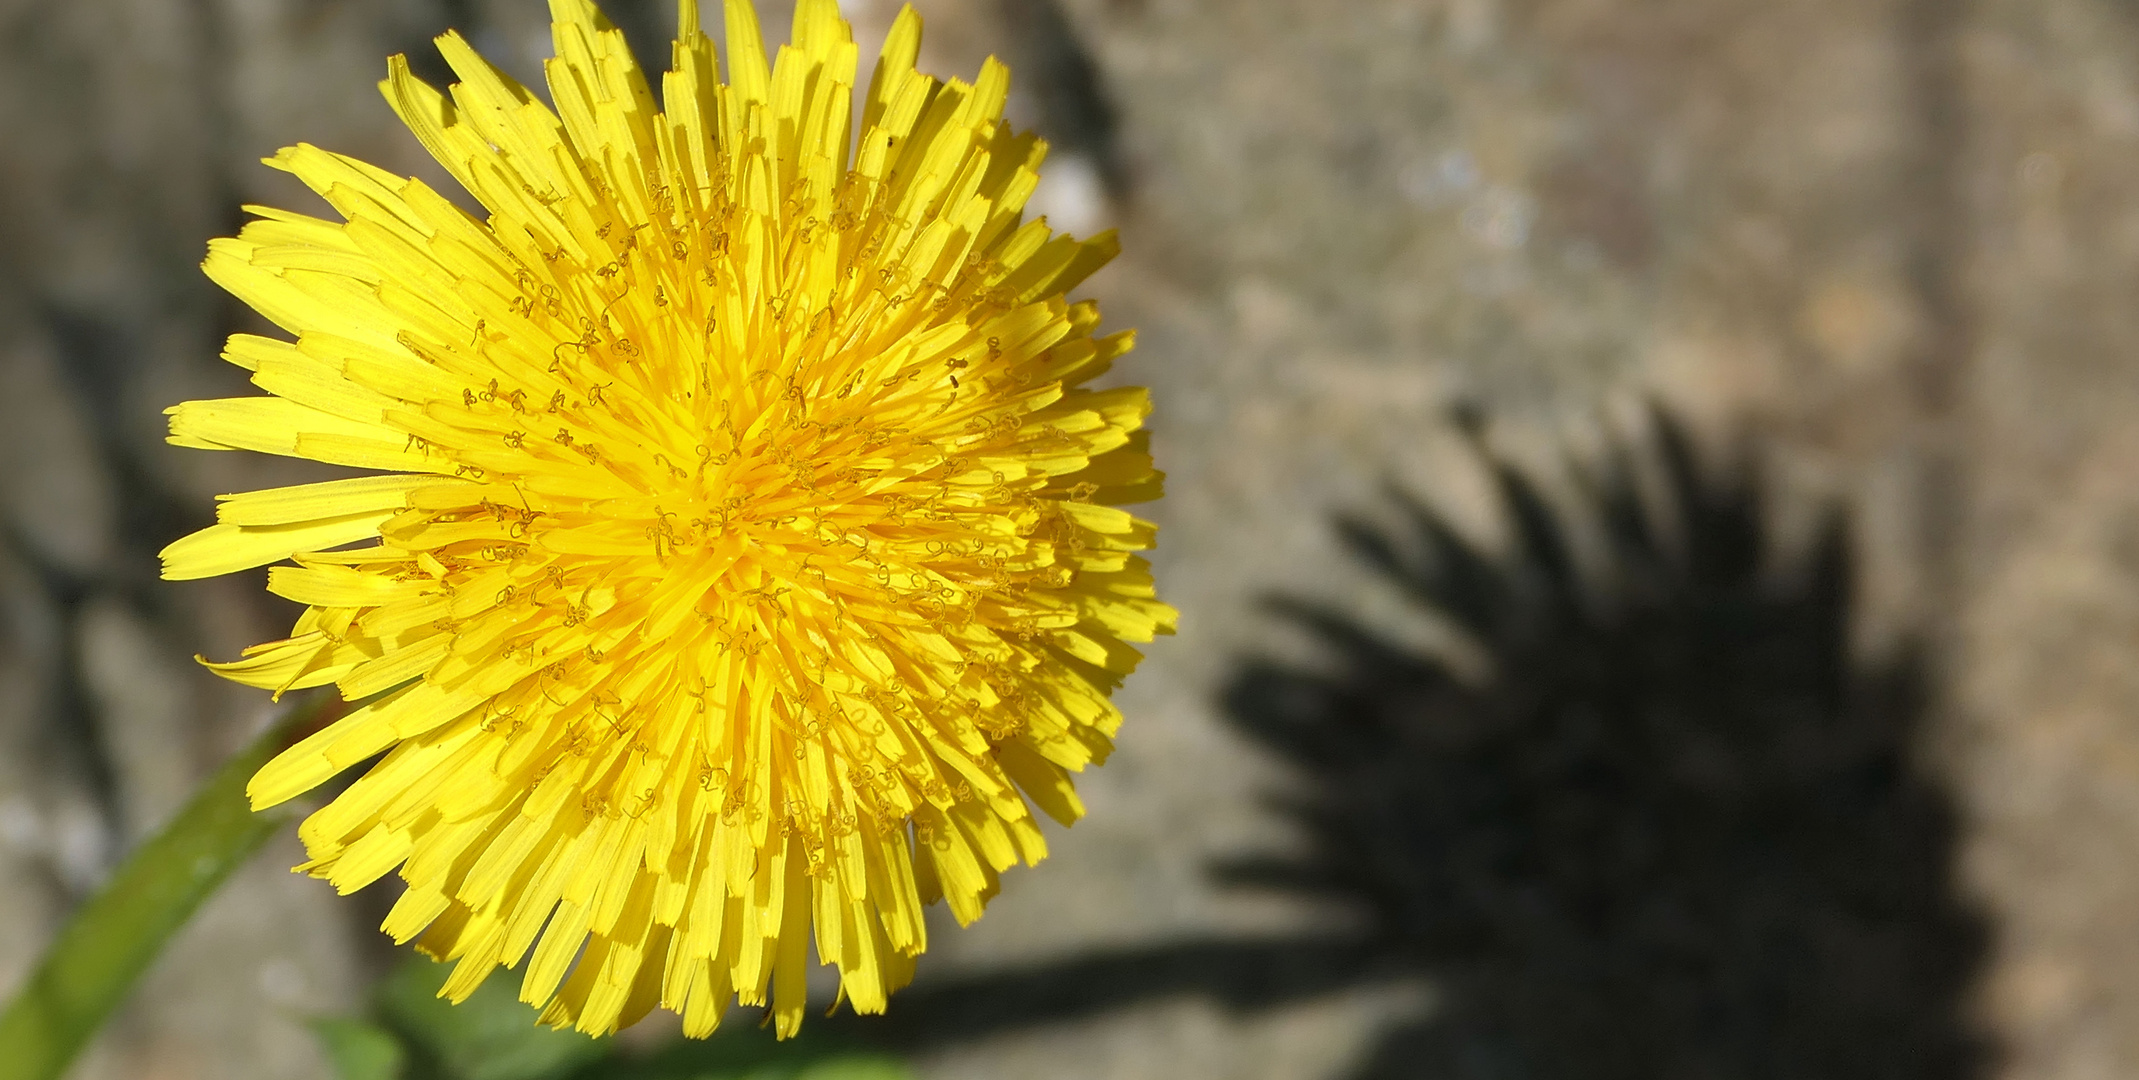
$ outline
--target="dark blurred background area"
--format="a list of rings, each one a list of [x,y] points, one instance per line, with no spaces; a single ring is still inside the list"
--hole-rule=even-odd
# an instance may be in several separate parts
[[[902,1050],[926,1078],[2108,1078],[2139,1074],[2139,318],[2139,3],[2099,0],[922,0],[925,68],[968,77],[991,51],[1014,67],[1013,118],[1055,144],[1034,209],[1076,233],[1119,227],[1126,254],[1086,287],[1142,344],[1122,376],[1155,387],[1154,447],[1169,478],[1157,569],[1184,622],[1128,684],[1120,753],[1080,783],[1092,812],[967,930],[937,932],[920,981],[856,1037]],[[183,399],[248,392],[219,339],[260,323],[197,273],[206,239],[235,232],[247,201],[315,211],[320,203],[257,159],[304,140],[447,186],[372,89],[394,51],[443,79],[428,38],[450,26],[530,82],[549,46],[536,0],[0,0],[0,993],[12,988],[65,913],[266,715],[260,694],[210,679],[191,660],[282,635],[292,614],[249,577],[158,583],[154,551],[210,518],[214,494],[306,478],[298,463],[165,447],[160,410]],[[75,1072],[82,1080],[324,1077],[310,1018],[356,1010],[389,965],[371,906],[284,871],[302,857],[288,836],[206,908]],[[662,0],[606,5],[657,66],[675,15]],[[869,57],[897,12],[892,0],[841,0]],[[788,5],[762,2],[768,38],[783,39]]]

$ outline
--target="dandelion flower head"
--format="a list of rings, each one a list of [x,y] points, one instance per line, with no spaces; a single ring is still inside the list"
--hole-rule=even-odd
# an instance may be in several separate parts
[[[856,108],[857,47],[833,0],[798,3],[792,42],[768,65],[749,0],[726,2],[726,78],[692,0],[684,0],[659,105],[620,33],[585,0],[555,0],[547,105],[448,32],[437,43],[459,80],[441,94],[393,57],[382,89],[395,112],[490,216],[478,220],[423,183],[305,144],[270,159],[327,200],[341,222],[259,207],[238,237],[213,241],[204,270],[292,338],[234,334],[223,353],[267,395],[187,402],[169,410],[174,444],[288,455],[367,470],[354,478],[221,497],[215,523],[164,550],[166,577],[199,578],[270,564],[269,590],[306,606],[290,635],[211,668],[275,692],[331,684],[360,707],[279,755],[250,782],[256,808],[284,802],[375,756],[376,764],[302,824],[308,871],[348,893],[397,870],[407,884],[383,929],[454,965],[444,992],[458,1000],[503,965],[548,1023],[607,1033],[663,1005],[703,1037],[732,1000],[769,1007],[783,1037],[799,1028],[811,945],[857,1012],[881,1012],[926,945],[922,909],[940,897],[962,923],[978,917],[1007,867],[1045,855],[1034,809],[1067,824],[1082,813],[1070,774],[1105,757],[1121,718],[1108,696],[1140,656],[1128,643],[1173,629],[1142,558],[1154,528],[1119,507],[1159,492],[1143,432],[1145,390],[1086,386],[1132,345],[1128,333],[1096,337],[1097,307],[1064,295],[1115,252],[1112,236],[1079,241],[1022,218],[1046,145],[1002,122],[1009,72],[991,59],[972,85],[918,74],[919,18],[902,12]]]

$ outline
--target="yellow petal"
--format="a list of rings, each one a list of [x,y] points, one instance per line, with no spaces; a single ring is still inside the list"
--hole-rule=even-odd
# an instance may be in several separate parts
[[[385,512],[368,512],[291,524],[252,526],[219,523],[172,542],[160,552],[165,580],[197,579],[248,569],[282,560],[297,552],[328,548],[377,536],[379,526],[392,515]]]

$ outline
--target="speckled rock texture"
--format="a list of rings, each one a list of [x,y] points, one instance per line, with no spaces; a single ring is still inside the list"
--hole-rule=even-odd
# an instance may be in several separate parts
[[[1122,376],[1155,387],[1162,589],[1184,618],[1127,688],[1120,752],[1081,785],[1092,813],[966,931],[942,925],[917,983],[880,1029],[931,1078],[1742,1077],[2118,1078],[2139,1074],[2139,279],[2139,5],[2096,0],[925,0],[925,68],[968,75],[992,51],[1018,73],[1012,115],[1056,144],[1037,208],[1068,229],[1121,228],[1126,254],[1087,287],[1141,343]],[[240,202],[315,205],[257,158],[302,139],[444,183],[371,89],[393,51],[441,78],[426,39],[450,25],[527,80],[548,44],[534,0],[0,0],[0,990],[14,985],[60,917],[266,715],[257,694],[207,679],[188,659],[276,636],[291,616],[249,576],[179,585],[155,582],[154,550],[208,518],[214,493],[303,479],[296,464],[165,448],[159,409],[182,398],[242,393],[242,374],[214,359],[219,335],[258,324],[193,269],[207,238],[234,230]],[[83,1080],[323,1077],[304,1019],[349,1007],[390,957],[367,926],[379,909],[281,871],[300,857],[288,837],[211,903],[74,1073]],[[1558,630],[1495,638],[1446,615],[1452,578],[1423,576],[1426,605],[1358,558],[1375,528],[1445,533],[1490,564],[1561,581],[1513,491],[1534,489],[1572,567]],[[1255,720],[1284,710],[1246,678],[1255,661],[1326,667],[1332,627],[1403,644],[1396,691],[1346,682],[1325,742],[1370,713],[1396,734],[1316,758]],[[1693,568],[1642,594],[1588,491],[1626,445],[1681,516],[1655,545]],[[1686,431],[1701,466],[1674,490],[1655,450],[1659,415]],[[654,56],[674,16],[644,0],[610,7]],[[889,0],[842,0],[868,52],[897,10]],[[1319,625],[1271,606],[1279,592],[1323,605]]]

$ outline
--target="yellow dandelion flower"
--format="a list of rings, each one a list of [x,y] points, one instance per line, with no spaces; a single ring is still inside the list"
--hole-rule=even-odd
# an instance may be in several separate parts
[[[480,222],[422,183],[304,144],[270,160],[325,198],[342,223],[260,207],[238,237],[211,243],[206,273],[296,339],[233,335],[224,354],[269,395],[183,403],[169,411],[174,444],[283,454],[375,471],[376,475],[222,497],[216,524],[165,549],[165,577],[196,578],[270,564],[269,590],[308,606],[288,637],[211,668],[275,692],[332,683],[363,705],[264,766],[248,789],[256,808],[283,802],[382,752],[383,759],[301,826],[310,872],[348,893],[397,869],[407,885],[383,929],[455,966],[445,994],[463,998],[497,967],[524,968],[520,993],[549,1023],[608,1033],[663,1004],[698,1037],[713,1031],[730,999],[769,1006],[784,1037],[800,1026],[810,941],[857,1012],[880,1012],[926,945],[921,909],[941,897],[962,923],[979,917],[1003,870],[1046,853],[1032,806],[1067,824],[1083,812],[1069,775],[1105,757],[1121,718],[1108,695],[1140,657],[1129,645],[1173,628],[1142,558],[1154,528],[1118,507],[1159,492],[1142,432],[1145,390],[1083,388],[1132,346],[1128,333],[1095,338],[1098,310],[1063,295],[1115,252],[1111,235],[1079,242],[1021,217],[1046,145],[1002,122],[1009,72],[991,59],[973,85],[916,72],[920,19],[902,12],[870,80],[851,147],[857,50],[833,0],[802,0],[790,44],[768,66],[749,0],[727,0],[728,79],[687,0],[658,108],[621,35],[586,0],[554,0],[549,108],[448,32],[437,43],[460,80],[442,95],[392,59],[383,93],[423,145],[491,214]]]

